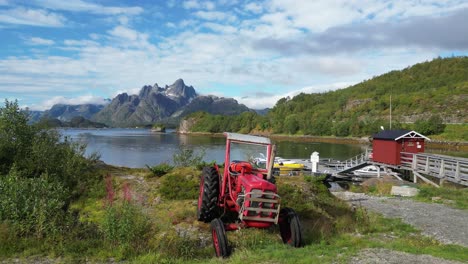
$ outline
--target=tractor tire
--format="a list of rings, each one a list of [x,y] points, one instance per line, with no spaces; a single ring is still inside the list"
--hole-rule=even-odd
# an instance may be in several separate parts
[[[283,208],[280,212],[280,220],[279,224],[280,232],[283,243],[295,247],[303,247],[302,232],[302,228],[298,217],[296,213],[293,209],[289,208]]]
[[[217,218],[211,221],[211,232],[212,234],[213,244],[215,251],[217,257],[221,257],[223,258],[228,257],[229,253],[229,251],[227,239],[225,230],[223,222],[218,218]]]
[[[219,192],[219,176],[217,170],[213,167],[204,167],[202,173],[200,184],[197,212],[197,217],[198,221],[202,221],[207,223],[219,216],[218,200]]]

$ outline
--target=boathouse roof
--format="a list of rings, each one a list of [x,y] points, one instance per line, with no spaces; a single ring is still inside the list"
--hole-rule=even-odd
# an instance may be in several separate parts
[[[391,140],[395,140],[396,141],[400,139],[407,138],[423,138],[427,140],[431,140],[430,139],[419,133],[415,131],[407,130],[401,129],[403,130],[385,130],[381,131],[378,133],[373,135],[373,139]]]

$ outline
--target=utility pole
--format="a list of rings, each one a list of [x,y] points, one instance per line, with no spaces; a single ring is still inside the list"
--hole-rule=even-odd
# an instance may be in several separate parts
[[[390,131],[392,128],[392,96],[390,93]]]

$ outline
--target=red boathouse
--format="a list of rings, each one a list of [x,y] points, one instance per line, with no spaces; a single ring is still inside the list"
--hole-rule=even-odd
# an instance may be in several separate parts
[[[430,141],[430,139],[414,131],[406,130],[384,130],[374,135],[373,136],[373,145],[372,160],[376,162],[394,165],[401,165],[401,152],[413,153],[417,153],[424,152],[424,144],[426,139]]]

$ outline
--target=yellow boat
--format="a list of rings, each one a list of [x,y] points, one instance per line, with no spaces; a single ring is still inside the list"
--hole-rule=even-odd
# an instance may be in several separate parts
[[[304,164],[296,163],[285,163],[282,162],[278,163],[274,163],[274,168],[279,168],[280,171],[288,171],[299,170],[303,170],[305,166]]]

